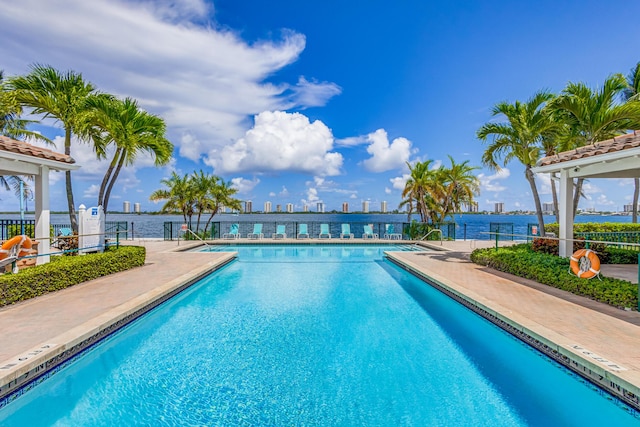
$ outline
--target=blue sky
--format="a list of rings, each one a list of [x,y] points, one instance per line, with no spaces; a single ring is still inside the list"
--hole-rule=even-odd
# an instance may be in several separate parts
[[[492,118],[491,107],[501,101],[525,100],[539,90],[561,91],[570,80],[598,87],[610,73],[627,73],[640,59],[636,46],[640,38],[640,28],[629,20],[640,13],[640,3],[627,1],[558,1],[519,2],[513,1],[356,1],[162,0],[158,1],[86,0],[0,0],[0,67],[8,75],[25,74],[34,62],[79,72],[103,91],[136,98],[143,108],[166,119],[169,138],[176,146],[171,164],[155,169],[151,158],[143,158],[122,173],[112,193],[110,209],[120,210],[123,202],[139,203],[145,212],[160,209],[147,198],[172,171],[183,174],[199,170],[219,175],[239,189],[238,198],[253,201],[254,210],[261,210],[265,201],[284,205],[292,202],[298,210],[324,201],[327,210],[340,210],[344,201],[357,211],[367,199],[374,211],[386,200],[390,209],[397,207],[407,172],[406,162],[433,160],[438,164],[450,156],[478,167],[477,174],[481,181],[480,209],[492,210],[494,202],[504,202],[506,210],[533,209],[533,201],[521,165],[512,162],[499,172],[483,168],[480,161],[484,146],[475,137],[477,129]],[[73,174],[76,203],[93,207],[106,164],[96,161],[87,144],[74,143],[71,154],[83,168]],[[632,180],[590,180],[580,207],[616,211],[632,199]],[[66,209],[63,175],[52,173],[52,210]],[[56,141],[62,151],[62,129],[50,121],[37,129]],[[0,211],[15,210],[20,205],[12,193],[0,192]],[[543,203],[552,201],[547,177],[538,177]]]

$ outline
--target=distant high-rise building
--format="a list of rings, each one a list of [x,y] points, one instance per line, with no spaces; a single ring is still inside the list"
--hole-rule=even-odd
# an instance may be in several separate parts
[[[303,212],[309,212],[309,206],[306,204],[304,204],[303,207]]]
[[[324,203],[320,202],[318,202],[316,206],[317,206],[317,212],[320,213],[324,213],[325,211],[325,207]]]
[[[362,204],[362,212],[365,213],[369,213],[369,201],[363,201]]]
[[[293,213],[294,211],[294,205],[292,203],[288,203],[286,206],[286,211],[289,213]]]
[[[134,203],[134,212],[136,213],[140,213],[141,211],[141,207],[140,203]]]
[[[543,203],[543,209],[542,207],[543,212],[548,212],[552,213],[554,210],[554,204],[552,203]]]
[[[504,203],[502,202],[496,202],[494,206],[494,213],[503,213],[504,211]]]
[[[349,211],[349,207],[347,202],[343,202],[342,205],[342,212],[344,213],[348,213]]]
[[[245,201],[245,210],[244,208],[245,213],[251,213],[252,211],[252,201]]]
[[[124,201],[123,204],[123,213],[130,213],[130,202],[128,201]]]
[[[474,212],[478,212],[478,202],[473,201],[473,202],[468,203],[467,206],[468,212],[472,213]]]
[[[624,212],[633,212],[633,204],[625,204],[623,208],[624,210]],[[638,210],[640,210],[640,205],[638,205]]]
[[[387,213],[387,201],[382,201],[381,204],[381,213]]]
[[[277,204],[276,207],[276,212],[281,213],[282,211],[282,206],[281,204]]]
[[[270,201],[268,201],[264,203],[264,213],[270,213],[272,210],[272,205]]]

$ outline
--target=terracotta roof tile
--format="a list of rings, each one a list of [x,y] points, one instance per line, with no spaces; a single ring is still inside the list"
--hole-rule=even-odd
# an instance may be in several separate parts
[[[564,162],[574,160],[591,157],[597,155],[620,151],[633,148],[640,147],[640,131],[635,131],[632,133],[617,136],[612,139],[598,142],[572,150],[559,153],[555,155],[544,157],[538,163],[539,166],[545,166]]]
[[[75,160],[70,156],[47,149],[32,145],[26,142],[15,140],[5,136],[0,135],[0,150],[21,154],[38,158],[50,160],[70,164],[74,164]]]

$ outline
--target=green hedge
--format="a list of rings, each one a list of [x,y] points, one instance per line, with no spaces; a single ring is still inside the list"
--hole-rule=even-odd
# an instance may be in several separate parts
[[[0,276],[0,306],[4,306],[69,287],[84,282],[114,273],[144,265],[146,252],[144,247],[128,246],[120,246],[119,248],[109,247],[105,252],[73,257],[64,257],[56,256],[51,258],[51,262],[46,264],[23,269],[17,274],[4,274]]]
[[[569,273],[570,259],[542,253],[533,252],[528,244],[523,244],[497,249],[475,249],[471,255],[471,260],[475,263],[493,268],[497,270],[509,273],[576,294],[583,296],[621,308],[631,308],[636,309],[638,305],[638,286],[627,281],[604,277],[600,280],[596,278],[592,279],[581,279]]]
[[[640,223],[622,223],[606,222],[602,223],[589,222],[585,223],[574,223],[574,233],[601,232],[629,232],[640,231]],[[559,232],[559,227],[558,223],[545,224],[545,232],[554,232],[557,236]]]

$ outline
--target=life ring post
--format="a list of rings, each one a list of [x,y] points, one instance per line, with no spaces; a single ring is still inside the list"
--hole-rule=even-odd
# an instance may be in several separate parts
[[[570,269],[573,274],[580,278],[590,279],[597,276],[599,277],[600,269],[600,260],[595,252],[589,249],[578,249],[570,258]]]

